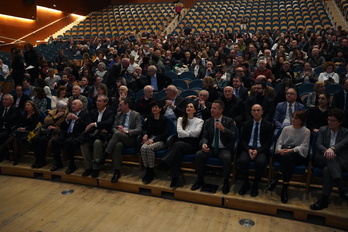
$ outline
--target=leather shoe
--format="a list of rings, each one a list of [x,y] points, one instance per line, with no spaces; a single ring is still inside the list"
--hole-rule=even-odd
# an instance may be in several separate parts
[[[245,195],[250,188],[250,185],[246,183],[244,183],[239,191],[239,195]]]
[[[120,171],[115,171],[113,176],[111,180],[111,183],[115,183],[119,181],[118,180],[121,176]]]
[[[222,191],[223,194],[228,194],[230,191],[230,186],[228,181],[224,181]]]
[[[310,208],[313,210],[321,210],[328,207],[328,203],[321,200],[318,201],[314,204],[310,205]]]
[[[36,162],[30,167],[35,168],[40,168],[46,165],[46,161],[38,161]]]
[[[72,174],[76,169],[76,167],[74,166],[69,166],[65,173],[68,174]]]
[[[101,165],[105,162],[103,158],[101,157],[99,157],[97,158],[93,160],[92,159],[92,163],[99,165]]]
[[[192,185],[191,190],[193,191],[201,188],[205,183],[203,178],[198,178],[194,184]]]
[[[57,171],[57,170],[62,168],[64,166],[60,164],[56,164],[49,170],[52,171]]]
[[[92,169],[86,169],[82,174],[83,177],[89,176],[92,172]]]
[[[278,180],[276,179],[272,180],[272,182],[265,188],[269,191],[273,191],[277,184],[278,184]]]
[[[182,174],[178,177],[173,177],[170,185],[171,188],[175,189],[179,187],[183,187],[185,184],[185,180],[183,175]]]
[[[287,188],[283,188],[281,194],[281,202],[285,204],[288,202],[288,189]]]
[[[93,169],[91,175],[92,178],[96,178],[99,177],[99,170],[95,169]]]

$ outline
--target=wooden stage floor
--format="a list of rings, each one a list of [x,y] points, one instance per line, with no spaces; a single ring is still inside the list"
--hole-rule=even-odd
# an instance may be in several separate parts
[[[232,185],[230,194],[223,195],[221,191],[222,179],[217,176],[209,176],[205,179],[207,183],[216,184],[220,186],[218,190],[215,194],[205,193],[198,191],[191,191],[190,188],[195,179],[194,173],[185,173],[185,178],[186,182],[185,186],[174,190],[169,187],[170,182],[170,178],[167,173],[156,173],[156,178],[150,185],[145,185],[140,181],[145,172],[136,166],[123,165],[121,170],[122,176],[117,183],[111,183],[112,171],[110,164],[107,164],[100,174],[99,178],[83,177],[81,175],[83,171],[83,161],[76,161],[77,165],[79,169],[70,175],[65,174],[66,167],[56,172],[49,172],[50,164],[40,169],[32,169],[30,166],[33,161],[33,157],[22,157],[20,164],[14,167],[9,161],[0,162],[0,173],[3,175],[9,175],[59,181],[59,183],[64,182],[81,184],[89,186],[96,186],[92,189],[102,188],[119,190],[127,192],[145,194],[156,197],[169,198],[174,200],[185,201],[226,208],[237,210],[241,210],[266,215],[288,218],[316,224],[329,226],[333,228],[339,228],[348,231],[348,212],[347,201],[345,202],[340,199],[337,192],[333,193],[330,199],[330,204],[328,208],[320,211],[313,211],[309,209],[309,205],[316,202],[321,192],[321,188],[311,188],[310,193],[307,195],[304,187],[298,186],[290,186],[289,199],[288,205],[280,202],[280,196],[281,184],[272,192],[263,191],[267,182],[261,182],[259,190],[259,196],[253,198],[249,195],[241,196],[237,194],[242,183],[238,181]],[[257,231],[270,231],[266,229]]]

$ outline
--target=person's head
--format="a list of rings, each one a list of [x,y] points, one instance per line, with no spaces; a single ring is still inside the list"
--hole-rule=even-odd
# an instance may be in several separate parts
[[[264,70],[266,67],[267,62],[266,61],[265,59],[262,59],[258,61],[257,64],[257,65],[260,70]]]
[[[307,62],[306,61],[303,65],[303,69],[304,71],[308,71],[312,70],[311,64]]]
[[[197,111],[197,109],[195,105],[196,104],[190,103],[189,102],[186,106],[185,114],[188,116],[194,116]]]
[[[24,78],[22,82],[22,85],[24,89],[25,89],[29,88],[30,84],[30,80],[28,78]]]
[[[284,61],[282,65],[283,70],[285,71],[289,71],[291,67],[291,66],[290,62],[286,61]]]
[[[335,132],[340,128],[343,122],[344,118],[344,112],[341,110],[337,108],[332,108],[328,113],[327,119],[328,125],[329,128]]]
[[[38,113],[39,111],[37,107],[34,103],[33,101],[29,100],[28,99],[25,103],[24,108],[24,112],[25,110],[26,114],[30,112],[36,112]]]
[[[83,106],[83,104],[81,100],[77,99],[75,99],[72,103],[71,107],[71,111],[74,113],[76,113],[82,110]]]
[[[98,95],[96,102],[96,108],[100,111],[104,110],[105,109],[107,105],[109,100],[107,96],[105,95]]]
[[[316,57],[319,56],[320,50],[317,48],[313,48],[312,51],[312,56]]]
[[[98,86],[96,90],[97,90],[97,95],[108,95],[107,89],[106,85],[102,84],[103,85]]]
[[[128,87],[124,85],[122,85],[118,88],[119,96],[125,95],[123,96],[126,96],[128,95]]]
[[[161,112],[163,108],[163,107],[160,101],[156,101],[152,103],[151,107],[151,111],[153,115],[159,115]]]
[[[318,81],[314,84],[314,88],[313,86],[315,92],[317,93],[321,93],[325,92],[325,82],[323,81]]]
[[[46,97],[46,95],[44,89],[40,87],[35,87],[34,90],[34,94],[35,98],[40,99],[42,99]]]
[[[12,106],[12,105],[14,101],[14,99],[12,95],[10,94],[4,94],[2,98],[2,103],[3,107],[8,107]]]
[[[327,63],[323,64],[323,70],[328,73],[330,73],[334,72],[335,68],[335,66],[334,62],[325,62]]]
[[[49,77],[53,77],[54,75],[54,69],[53,68],[49,68],[48,71],[48,75]]]
[[[212,105],[211,108],[211,116],[215,118],[219,118],[221,117],[225,107],[225,103],[224,105],[223,101],[219,100],[215,100]]]
[[[223,90],[224,97],[228,100],[232,99],[233,97],[234,92],[233,87],[229,86],[226,86]]]
[[[65,112],[67,108],[67,103],[65,101],[59,100],[56,104],[57,112]]]
[[[209,69],[213,68],[213,63],[211,61],[207,61],[206,64],[206,68]]]
[[[130,111],[131,107],[132,104],[131,99],[127,98],[122,99],[119,103],[119,107],[118,110],[123,113],[128,113]]]
[[[256,104],[252,106],[251,111],[251,115],[252,115],[254,120],[257,121],[261,120],[262,118],[263,113],[263,109],[261,105],[257,104]]]
[[[23,94],[23,87],[21,85],[17,85],[15,88],[16,94],[18,97],[22,96]]]
[[[136,66],[138,67],[135,67],[135,71],[134,71],[139,77],[142,73],[142,68],[140,66]]]
[[[98,65],[98,70],[100,71],[104,71],[106,67],[105,63],[103,62],[99,62]]]
[[[318,97],[318,105],[322,107],[327,107],[329,105],[330,101],[330,95],[324,92],[322,93],[320,93]]]
[[[214,85],[214,80],[211,76],[207,76],[202,79],[203,88],[208,89],[213,87]]]
[[[81,80],[80,84],[81,83],[80,85],[82,86],[86,86],[90,83],[89,82],[87,77],[82,77]]]
[[[297,93],[295,89],[293,88],[289,88],[286,92],[286,101],[289,103],[294,103],[296,101],[297,97]]]
[[[266,84],[262,82],[256,82],[254,85],[255,94],[257,97],[264,96],[266,87]]]
[[[72,89],[72,94],[74,97],[78,97],[81,93],[81,87],[78,85],[74,85]]]
[[[199,100],[207,101],[209,97],[209,92],[206,90],[201,90],[199,93]]]
[[[153,76],[156,74],[157,70],[156,66],[152,65],[151,64],[148,68],[147,72],[148,76],[152,77]]]
[[[57,94],[58,98],[65,98],[67,94],[66,87],[64,86],[60,86],[57,90]]]
[[[128,68],[129,64],[130,64],[130,60],[127,58],[122,58],[121,63],[121,64],[124,69]]]
[[[304,124],[306,120],[306,112],[304,111],[295,111],[294,113],[293,111],[292,118],[292,123],[294,127],[302,127]]]
[[[66,74],[62,74],[62,78],[61,76],[62,81],[64,81],[64,83],[67,83],[68,81],[69,80],[67,75]]]
[[[348,78],[345,78],[342,83],[343,85],[343,89],[348,92]]]
[[[166,94],[167,98],[171,99],[171,100],[175,98],[178,94],[178,88],[177,90],[176,86],[172,85],[168,85],[165,92],[166,92]]]
[[[150,85],[146,85],[144,88],[144,96],[146,99],[150,99],[153,98],[154,94],[154,88]]]

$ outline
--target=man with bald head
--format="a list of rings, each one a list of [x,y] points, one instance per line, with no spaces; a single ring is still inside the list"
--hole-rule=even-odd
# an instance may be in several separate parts
[[[70,174],[76,170],[76,166],[74,162],[74,154],[76,149],[80,148],[80,144],[77,139],[80,135],[85,129],[89,118],[87,110],[83,110],[83,105],[81,100],[77,99],[72,101],[71,107],[71,111],[67,115],[65,119],[60,126],[61,135],[58,137],[52,140],[52,145],[54,157],[54,166],[49,170],[56,171],[64,166],[61,159],[61,149],[65,149],[69,160],[69,164],[68,168],[65,173]]]
[[[221,98],[225,105],[225,110],[223,111],[223,115],[233,119],[238,127],[239,128],[241,128],[242,122],[243,124],[244,114],[244,110],[243,101],[239,98],[234,95],[234,91],[232,86],[226,86],[223,90],[223,95]]]
[[[154,89],[154,91],[158,92],[164,89],[169,85],[171,84],[172,80],[171,78],[161,73],[158,73],[156,66],[152,65],[148,67],[147,74],[147,85],[151,85]]]
[[[74,85],[72,88],[72,97],[71,95],[68,99],[68,108],[70,111],[72,104],[73,101],[78,99],[79,100],[82,102],[83,109],[86,110],[87,110],[88,105],[88,101],[86,97],[82,95],[81,91],[81,87],[78,85]]]
[[[243,181],[243,184],[239,192],[240,195],[245,195],[250,188],[248,174],[248,169],[250,161],[256,163],[256,169],[254,181],[252,186],[250,195],[255,198],[258,194],[258,185],[263,175],[265,169],[267,165],[268,155],[269,150],[272,142],[273,134],[273,127],[271,123],[266,121],[262,119],[263,112],[262,105],[256,104],[251,107],[251,111],[252,119],[248,121],[244,122],[243,128],[241,134],[240,145],[239,166]]]

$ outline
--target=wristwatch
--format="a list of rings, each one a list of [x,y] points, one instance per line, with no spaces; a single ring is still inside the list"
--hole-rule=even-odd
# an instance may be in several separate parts
[[[336,148],[333,146],[331,146],[330,149],[331,149],[335,152],[336,152]]]

